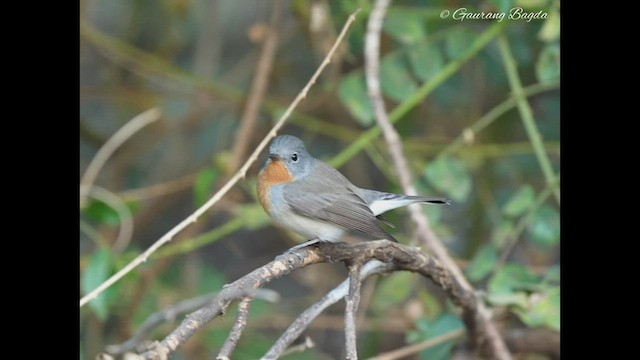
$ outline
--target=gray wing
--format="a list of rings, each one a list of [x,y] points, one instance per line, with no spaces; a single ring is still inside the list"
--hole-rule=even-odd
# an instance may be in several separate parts
[[[330,222],[350,230],[356,230],[370,235],[376,238],[397,241],[394,237],[381,228],[380,221],[373,213],[364,199],[353,191],[354,186],[336,170],[323,163],[318,163],[313,175],[298,180],[285,186],[284,197],[291,209],[298,214],[312,218]]]

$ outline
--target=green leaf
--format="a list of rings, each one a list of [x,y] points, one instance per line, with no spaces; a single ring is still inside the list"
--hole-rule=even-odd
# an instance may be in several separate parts
[[[269,223],[269,218],[263,208],[259,204],[256,203],[239,206],[236,210],[236,215],[240,217],[245,221],[243,227],[248,230],[256,230],[265,226]]]
[[[480,281],[494,269],[498,260],[498,251],[494,244],[484,244],[477,253],[469,266],[466,270],[466,274],[471,281]]]
[[[518,305],[522,305],[522,295],[517,295],[523,291],[529,291],[539,289],[541,281],[538,276],[532,273],[520,264],[506,264],[490,281],[488,287],[490,296],[489,297],[492,302],[499,302],[504,305],[505,301]]]
[[[362,71],[355,71],[343,78],[340,84],[339,91],[339,97],[342,102],[347,108],[352,116],[363,126],[370,126],[374,120],[374,112],[369,98],[367,92],[365,80]]]
[[[209,198],[209,194],[214,184],[218,180],[219,174],[215,169],[211,168],[206,169],[202,170],[198,173],[194,186],[194,196],[195,202],[197,207],[204,205]]]
[[[398,102],[401,102],[412,96],[418,90],[418,85],[411,75],[408,61],[402,53],[396,53],[384,57],[381,63],[380,76],[381,85],[383,93],[392,99]]]
[[[532,243],[542,247],[547,247],[557,245],[560,240],[560,226],[559,213],[554,209],[544,204],[534,215],[530,227]]]
[[[541,294],[532,294],[529,298],[529,306],[525,309],[516,309],[515,312],[521,318],[524,323],[530,327],[546,326],[555,330],[560,331],[560,286],[549,289]]]
[[[104,282],[108,277],[112,268],[112,261],[110,252],[105,249],[100,249],[90,260],[86,269],[82,276],[82,288],[84,293],[86,294],[92,291]],[[100,320],[105,320],[108,314],[108,305],[107,292],[113,288],[111,288],[106,290],[95,299],[90,302],[89,305]]]
[[[502,248],[504,245],[508,235],[514,228],[514,224],[512,220],[507,219],[503,219],[495,229],[492,235],[492,243],[498,248]]]
[[[383,279],[377,289],[372,304],[372,309],[378,313],[382,313],[388,311],[389,307],[400,306],[411,294],[415,287],[416,278],[415,274],[408,272],[397,272]]]
[[[414,44],[426,37],[426,22],[424,17],[420,13],[401,10],[391,8],[386,14],[383,25],[383,31],[395,40],[405,45]]]
[[[85,215],[90,219],[98,223],[112,227],[117,227],[120,223],[120,218],[117,212],[112,208],[106,204],[101,201],[97,200],[92,200],[88,205],[83,211],[84,215]]]
[[[430,80],[442,70],[445,65],[444,57],[438,47],[425,42],[422,42],[413,46],[408,49],[408,57],[413,69],[414,74],[422,81],[426,82]]]
[[[505,205],[503,209],[506,215],[512,217],[516,217],[522,214],[532,205],[535,200],[535,195],[534,191],[532,187],[528,185],[524,185],[514,194],[510,198]]]
[[[554,7],[548,14],[548,16],[538,34],[538,38],[543,41],[549,43],[559,40],[560,36],[560,14],[558,9]]]
[[[491,2],[497,6],[498,12],[509,13],[510,9],[514,7],[515,1],[516,0],[491,0]]]
[[[428,321],[425,319],[420,319],[416,321],[416,326],[417,330],[409,333],[407,337],[407,342],[416,342],[431,339],[464,328],[462,321],[453,315],[448,313],[446,313],[433,322]],[[425,350],[420,353],[421,359],[438,360],[451,359],[451,351],[457,340],[451,340]]]
[[[461,27],[454,27],[448,31],[445,41],[445,49],[446,53],[451,60],[455,60],[460,58],[466,51],[474,41],[474,32],[468,30]]]
[[[559,80],[560,76],[560,49],[559,44],[555,43],[546,46],[538,57],[535,68],[538,81],[542,83],[551,83]]]
[[[439,158],[427,167],[425,173],[426,178],[434,188],[450,197],[455,201],[461,202],[467,199],[471,190],[471,178],[464,164],[455,158],[444,156]]]

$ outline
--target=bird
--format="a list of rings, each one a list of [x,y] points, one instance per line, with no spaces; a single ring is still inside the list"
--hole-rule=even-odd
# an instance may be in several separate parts
[[[280,135],[271,142],[266,160],[258,175],[257,182],[258,200],[266,212],[276,223],[305,237],[308,241],[300,245],[310,245],[317,242],[339,242],[347,232],[354,231],[378,239],[384,239],[399,242],[382,227],[382,223],[393,226],[381,216],[384,212],[415,203],[450,204],[449,200],[441,197],[411,196],[361,188],[355,185],[336,169],[311,155],[307,150],[303,141],[293,135]]]

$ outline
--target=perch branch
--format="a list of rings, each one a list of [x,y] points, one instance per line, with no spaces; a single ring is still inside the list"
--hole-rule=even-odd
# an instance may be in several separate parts
[[[192,336],[209,322],[224,313],[232,301],[248,296],[252,296],[256,289],[297,269],[320,262],[341,262],[352,263],[356,258],[363,262],[375,259],[380,261],[393,270],[405,270],[415,272],[431,279],[435,284],[443,289],[453,303],[461,307],[463,318],[473,317],[478,312],[475,294],[467,290],[436,258],[426,255],[416,248],[386,240],[376,240],[356,244],[340,243],[319,243],[312,246],[299,248],[281,255],[271,262],[255,270],[223,288],[217,296],[203,307],[187,316],[185,320],[161,342],[155,342],[151,350],[141,355],[148,360],[162,359],[174,352]],[[329,295],[333,296],[330,301],[316,303],[300,317],[301,321],[296,320],[263,359],[273,359],[278,356],[270,356],[272,350],[286,337],[292,342],[295,338],[292,334],[296,331],[303,331],[313,318],[318,313],[332,301],[336,303],[346,293],[349,283],[345,282],[340,286],[344,288],[342,295],[336,291],[332,291]],[[369,266],[375,268],[379,265],[373,264],[363,266],[361,277],[369,275]]]
[[[88,192],[95,181],[100,170],[108,159],[115,151],[119,147],[129,138],[143,127],[158,120],[161,115],[161,111],[157,108],[152,108],[138,115],[132,119],[115,133],[98,151],[87,167],[80,183],[80,208],[84,207]]]
[[[380,69],[380,33],[386,10],[391,0],[376,0],[368,22],[365,40],[365,70],[368,92],[372,102],[376,118],[386,141],[404,192],[408,195],[418,195],[411,178],[411,173],[404,154],[400,137],[391,123],[385,107],[382,95],[379,77]],[[487,349],[492,358],[504,360],[510,360],[511,356],[495,326],[490,320],[490,316],[483,303],[474,296],[470,296],[474,304],[468,308],[474,310],[466,319],[468,328],[472,334],[472,341],[477,345],[483,345],[483,340],[487,341]],[[417,234],[422,243],[428,247],[452,274],[458,284],[469,294],[473,295],[473,289],[431,228],[428,221],[419,204],[414,204],[409,206],[411,217],[417,228]]]
[[[80,300],[80,307],[92,300],[139,265],[147,260],[150,255],[163,245],[171,240],[174,236],[185,228],[190,224],[196,222],[199,217],[221,199],[239,180],[244,178],[249,168],[257,159],[259,155],[284,124],[289,117],[296,106],[306,97],[308,92],[329,62],[334,53],[345,36],[360,9],[350,15],[335,43],[309,81],[286,110],[282,116],[252,153],[245,163],[231,179],[203,205],[192,214],[169,231],[153,244],[144,252],[107,280]]]

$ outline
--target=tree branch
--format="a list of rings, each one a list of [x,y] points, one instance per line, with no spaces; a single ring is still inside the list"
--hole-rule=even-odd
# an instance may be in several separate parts
[[[253,299],[252,297],[244,297],[241,301],[238,306],[238,312],[237,317],[229,336],[226,340],[221,349],[215,360],[229,360],[241,336],[242,332],[246,326],[249,313],[250,306]]]
[[[239,180],[244,178],[249,168],[257,159],[259,155],[284,124],[295,108],[306,96],[310,89],[315,83],[325,67],[329,64],[331,58],[342,41],[360,9],[350,15],[341,32],[333,46],[309,81],[292,102],[278,121],[252,153],[245,163],[227,183],[203,205],[192,214],[173,228],[127,265],[80,300],[80,307],[92,300],[98,297],[101,293],[142,263],[159,248],[169,241],[177,234],[192,223],[196,222],[198,218],[220,200]]]
[[[346,359],[351,360],[358,360],[357,349],[356,317],[360,298],[360,289],[361,287],[360,274],[362,267],[362,263],[357,259],[349,265],[349,291],[346,298],[345,319],[345,339]]]
[[[391,0],[376,0],[367,25],[367,31],[365,39],[365,70],[367,86],[377,120],[386,141],[404,192],[408,195],[418,195],[411,178],[411,173],[404,154],[400,137],[390,121],[386,111],[382,95],[379,77],[380,69],[380,34],[385,13]],[[444,265],[455,280],[456,284],[466,293],[473,304],[468,304],[466,320],[467,328],[471,333],[472,342],[476,345],[483,345],[487,341],[487,350],[491,357],[503,360],[510,360],[511,356],[495,326],[490,319],[490,315],[481,300],[475,297],[473,288],[468,282],[445,248],[432,230],[419,204],[411,204],[409,208],[412,220],[415,224],[418,237],[437,257]]]
[[[351,263],[356,259],[367,262],[360,273],[360,278],[364,278],[372,273],[387,270],[406,270],[418,273],[430,279],[444,290],[453,303],[461,307],[463,319],[473,318],[478,312],[475,294],[466,290],[457,280],[438,260],[423,253],[419,249],[386,240],[375,240],[355,244],[341,243],[319,243],[312,246],[299,248],[281,255],[271,262],[255,270],[223,288],[217,296],[203,307],[187,316],[183,322],[161,342],[155,342],[152,349],[141,355],[146,359],[162,359],[174,352],[192,336],[209,322],[224,313],[232,301],[253,295],[256,289],[297,269],[320,262],[344,262]],[[327,298],[315,304],[301,315],[262,359],[275,359],[306,327],[324,308],[337,301],[346,294],[349,285],[346,281],[324,297]],[[370,262],[374,259],[380,262]]]

